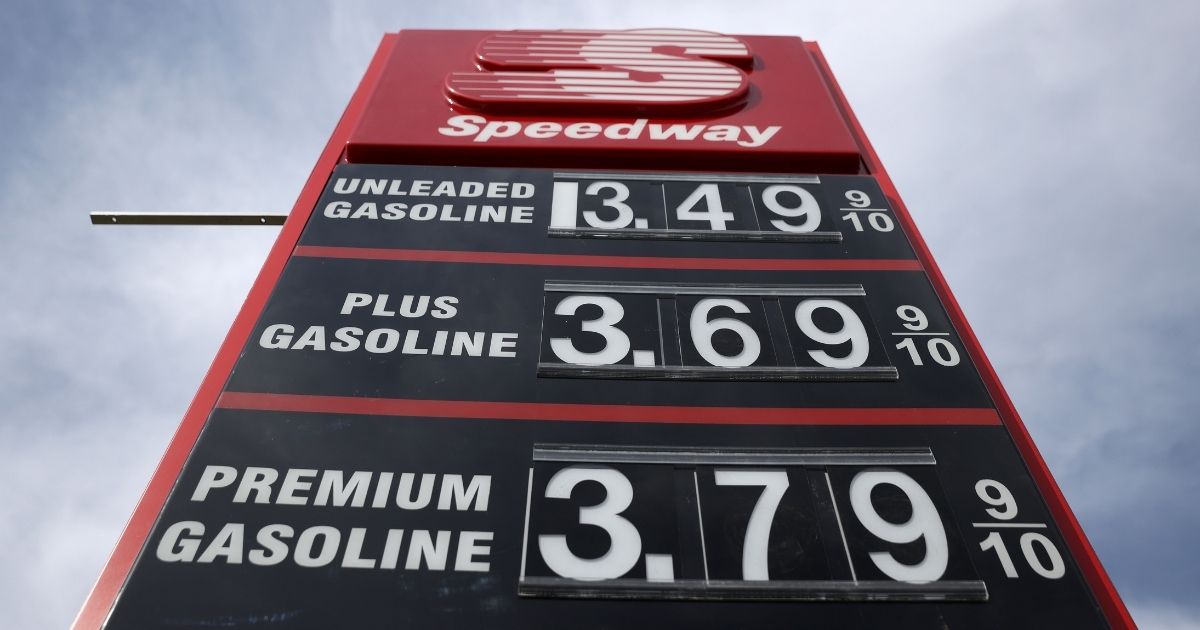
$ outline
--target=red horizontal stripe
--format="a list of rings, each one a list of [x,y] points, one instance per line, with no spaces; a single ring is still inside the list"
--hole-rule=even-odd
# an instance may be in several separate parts
[[[511,78],[505,77],[481,79],[454,77],[457,84],[503,85],[535,87],[539,86],[606,87],[647,87],[646,83],[628,79],[593,78],[564,76],[559,75],[544,77],[534,75],[527,78]],[[723,79],[719,80],[707,79],[699,76],[695,79],[687,80],[670,80],[656,81],[651,87],[677,89],[705,89],[709,90],[739,87],[740,82]]]
[[[477,75],[451,75],[454,83],[458,85],[505,86],[524,86],[535,87],[539,86],[606,87],[645,87],[679,89],[696,89],[719,90],[738,87],[742,84],[735,79],[727,78],[723,74],[718,78],[711,78],[707,75],[694,75],[686,79],[671,79],[656,81],[651,85],[628,78],[588,77],[581,77],[566,75],[552,75],[544,76],[540,73],[531,73],[526,77],[514,78],[510,75],[494,77],[481,73]]]
[[[697,88],[675,87],[642,87],[634,85],[591,85],[569,84],[540,86],[506,83],[502,81],[498,85],[476,86],[460,86],[458,90],[471,91],[492,91],[517,92],[534,95],[567,91],[593,95],[652,95],[685,97],[692,96],[715,96],[732,92],[732,89],[709,87]]]
[[[275,394],[225,391],[215,406],[225,409],[367,415],[510,420],[626,422],[639,423],[781,425],[998,425],[1000,420],[995,410],[978,408],[860,408],[844,409],[822,408],[803,409],[781,408],[658,406],[650,405],[568,404],[458,401]]]
[[[891,259],[740,259],[582,255],[402,249],[367,248],[302,245],[295,248],[293,256],[305,257],[432,262],[582,267],[671,269],[781,271],[921,271],[920,263],[915,260]]]
[[[597,39],[610,40],[620,40],[679,41],[711,42],[732,45],[743,45],[745,44],[731,37],[719,35],[691,35],[660,33],[587,32],[582,31],[565,33],[496,33],[489,41],[541,39],[564,40],[580,40],[589,41]]]
[[[719,45],[725,48],[738,48],[745,50],[745,45],[731,40],[712,38],[685,38],[666,36],[614,36],[610,35],[588,36],[535,35],[531,36],[513,36],[501,35],[490,41],[497,43],[513,44],[518,43],[540,43],[587,44],[607,45],[612,42],[633,43],[646,43],[652,45],[670,45],[700,47]]]

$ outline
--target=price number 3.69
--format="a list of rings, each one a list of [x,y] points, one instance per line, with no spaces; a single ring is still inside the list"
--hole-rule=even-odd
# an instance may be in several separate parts
[[[593,287],[576,283],[560,287],[548,285],[543,331],[544,346],[540,374],[571,375],[570,366],[587,369],[574,372],[646,378],[802,379],[808,376],[884,379],[896,378],[867,314],[861,287],[751,287],[610,285]]]

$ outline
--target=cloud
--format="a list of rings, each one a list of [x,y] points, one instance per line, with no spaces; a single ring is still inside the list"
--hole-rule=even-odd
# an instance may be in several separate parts
[[[1158,601],[1145,601],[1135,600],[1130,603],[1135,614],[1138,625],[1141,630],[1194,630],[1200,627],[1200,611],[1192,607]]]

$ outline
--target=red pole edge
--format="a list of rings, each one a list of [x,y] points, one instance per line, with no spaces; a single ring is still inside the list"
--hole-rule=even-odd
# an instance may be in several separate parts
[[[303,188],[238,314],[115,547],[71,627],[76,630],[99,629],[104,625],[161,510],[228,378],[237,359],[253,328],[324,188],[327,178],[340,159],[345,145],[381,75],[398,35],[385,34],[366,71]]]
[[[1136,625],[1096,554],[1003,386],[931,253],[882,163],[849,105],[817,42],[804,42],[805,46],[816,62],[831,93],[862,149],[864,158],[872,174],[876,175],[882,190],[889,196],[921,262],[925,267],[934,287],[974,362],[1032,476],[1043,493],[1051,513],[1070,547],[1109,624],[1115,629],[1136,630]]]

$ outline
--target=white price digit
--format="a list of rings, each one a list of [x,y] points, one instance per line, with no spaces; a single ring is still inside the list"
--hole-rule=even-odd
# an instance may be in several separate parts
[[[700,300],[691,312],[689,326],[693,343],[701,357],[710,364],[719,367],[737,368],[752,365],[761,354],[761,343],[753,328],[745,322],[734,318],[717,318],[710,321],[708,317],[711,310],[717,307],[727,307],[736,313],[747,314],[751,312],[750,308],[738,300],[727,298],[705,298]],[[742,349],[737,355],[728,356],[720,353],[713,347],[713,336],[720,330],[729,330],[741,337]]]
[[[949,367],[956,365],[960,362],[960,357],[956,348],[947,339],[934,337],[928,340],[927,347],[931,357],[940,365]]]
[[[1011,557],[1001,537],[999,532],[991,532],[984,540],[979,543],[982,550],[994,550],[996,553],[1006,577],[1011,578],[1018,578],[1018,573]]]
[[[867,215],[868,224],[876,231],[883,232],[890,232],[895,228],[894,223],[890,216],[883,212],[868,212]],[[851,222],[855,230],[859,232],[864,231],[864,226],[859,216],[860,212],[848,212],[842,220]]]
[[[628,199],[630,192],[627,186],[621,182],[609,181],[597,181],[590,184],[585,190],[585,194],[598,196],[602,190],[609,190],[613,191],[613,196],[601,200],[603,206],[611,208],[617,212],[615,218],[606,220],[600,217],[596,211],[586,210],[582,213],[585,220],[591,227],[605,229],[616,229],[628,227],[633,221],[634,216],[633,209],[624,202]]]
[[[572,553],[564,535],[538,535],[539,550],[547,566],[557,574],[566,578],[591,581],[619,578],[633,568],[641,554],[642,543],[637,527],[620,515],[633,501],[633,489],[627,477],[617,470],[606,467],[576,465],[563,468],[553,475],[547,484],[545,497],[556,499],[568,499],[576,485],[585,481],[594,481],[603,485],[606,497],[599,505],[580,507],[578,523],[602,528],[610,538],[610,547],[603,555],[594,559],[580,558]]]
[[[845,196],[851,206],[857,208],[866,208],[870,206],[871,200],[868,194],[859,190],[850,190],[845,193]]]
[[[570,338],[551,338],[550,345],[553,352],[564,362],[577,365],[609,365],[619,362],[628,354],[631,345],[628,335],[614,326],[624,317],[624,309],[620,302],[608,296],[596,295],[570,295],[557,304],[554,311],[556,315],[574,316],[579,307],[588,304],[599,306],[603,310],[599,318],[585,321],[580,325],[583,331],[599,334],[605,338],[605,346],[597,352],[584,352],[577,349]]]
[[[676,210],[676,217],[680,220],[707,221],[710,225],[710,229],[716,231],[726,230],[726,224],[734,219],[733,213],[724,211],[717,184],[706,183],[700,185],[686,198],[679,205]],[[704,211],[694,210],[695,206],[703,201],[706,207]]]
[[[1035,573],[1047,579],[1061,579],[1065,574],[1065,563],[1061,554],[1048,537],[1038,532],[1026,532],[1018,539],[1025,560]],[[1007,578],[1018,578],[1018,573],[1016,567],[999,532],[991,532],[980,544],[980,548],[984,550],[992,550],[996,553]],[[1033,547],[1040,547],[1049,562],[1049,566],[1043,563],[1042,559]]]
[[[935,362],[946,367],[951,367],[959,364],[961,359],[957,350],[951,342],[941,337],[932,337],[927,340],[926,347],[928,352]],[[905,337],[894,347],[908,351],[912,364],[918,366],[924,365],[916,341],[911,337]]]
[[[928,326],[928,320],[925,314],[920,308],[910,305],[901,305],[896,310],[897,315],[904,321],[903,326],[912,331],[920,331],[925,330]]]
[[[1032,569],[1041,576],[1048,579],[1059,579],[1065,575],[1065,563],[1060,553],[1050,540],[1044,535],[1038,532],[1025,532],[1020,539],[1020,544],[1024,557]],[[1035,545],[1042,548],[1050,562],[1050,566],[1045,566],[1033,548]]]
[[[988,515],[999,520],[1011,520],[1017,516],[1017,506],[1014,497],[1009,489],[1003,484],[997,481],[989,479],[981,479],[975,485],[976,494],[982,501],[994,507],[985,509]]]
[[[776,219],[769,221],[775,228],[785,232],[804,233],[813,231],[819,226],[821,218],[819,206],[816,199],[808,190],[796,185],[772,185],[765,188],[762,194],[762,200],[765,206],[772,212],[783,217],[790,218],[804,217],[800,224],[796,225]],[[791,193],[799,197],[799,205],[792,207],[785,206],[778,201],[779,194],[785,192]]]
[[[795,319],[802,332],[816,342],[827,345],[837,345],[850,341],[850,351],[845,357],[835,357],[822,350],[811,350],[807,353],[822,366],[839,369],[855,368],[863,365],[869,355],[869,339],[865,328],[860,318],[849,306],[836,300],[828,299],[808,299],[800,302],[795,313]],[[821,308],[827,308],[836,312],[842,319],[842,328],[836,331],[825,331],[818,327],[813,319],[814,312]]]
[[[850,483],[850,499],[854,514],[870,533],[887,542],[905,544],[924,538],[926,556],[916,564],[908,565],[899,562],[888,552],[870,552],[869,557],[883,573],[894,580],[912,583],[926,583],[938,580],[946,570],[949,552],[947,539],[941,519],[930,497],[915,480],[900,471],[875,469],[859,472]],[[893,523],[879,515],[871,498],[872,491],[880,484],[894,485],[905,494],[911,504],[912,514],[906,523]]]
[[[763,490],[750,515],[743,545],[742,564],[743,580],[769,580],[767,559],[771,526],[781,500],[790,485],[786,471],[714,470],[716,485],[723,486],[761,486]]]
[[[868,213],[868,222],[874,230],[881,232],[889,232],[893,230],[895,226],[891,217],[885,213],[881,212]]]

